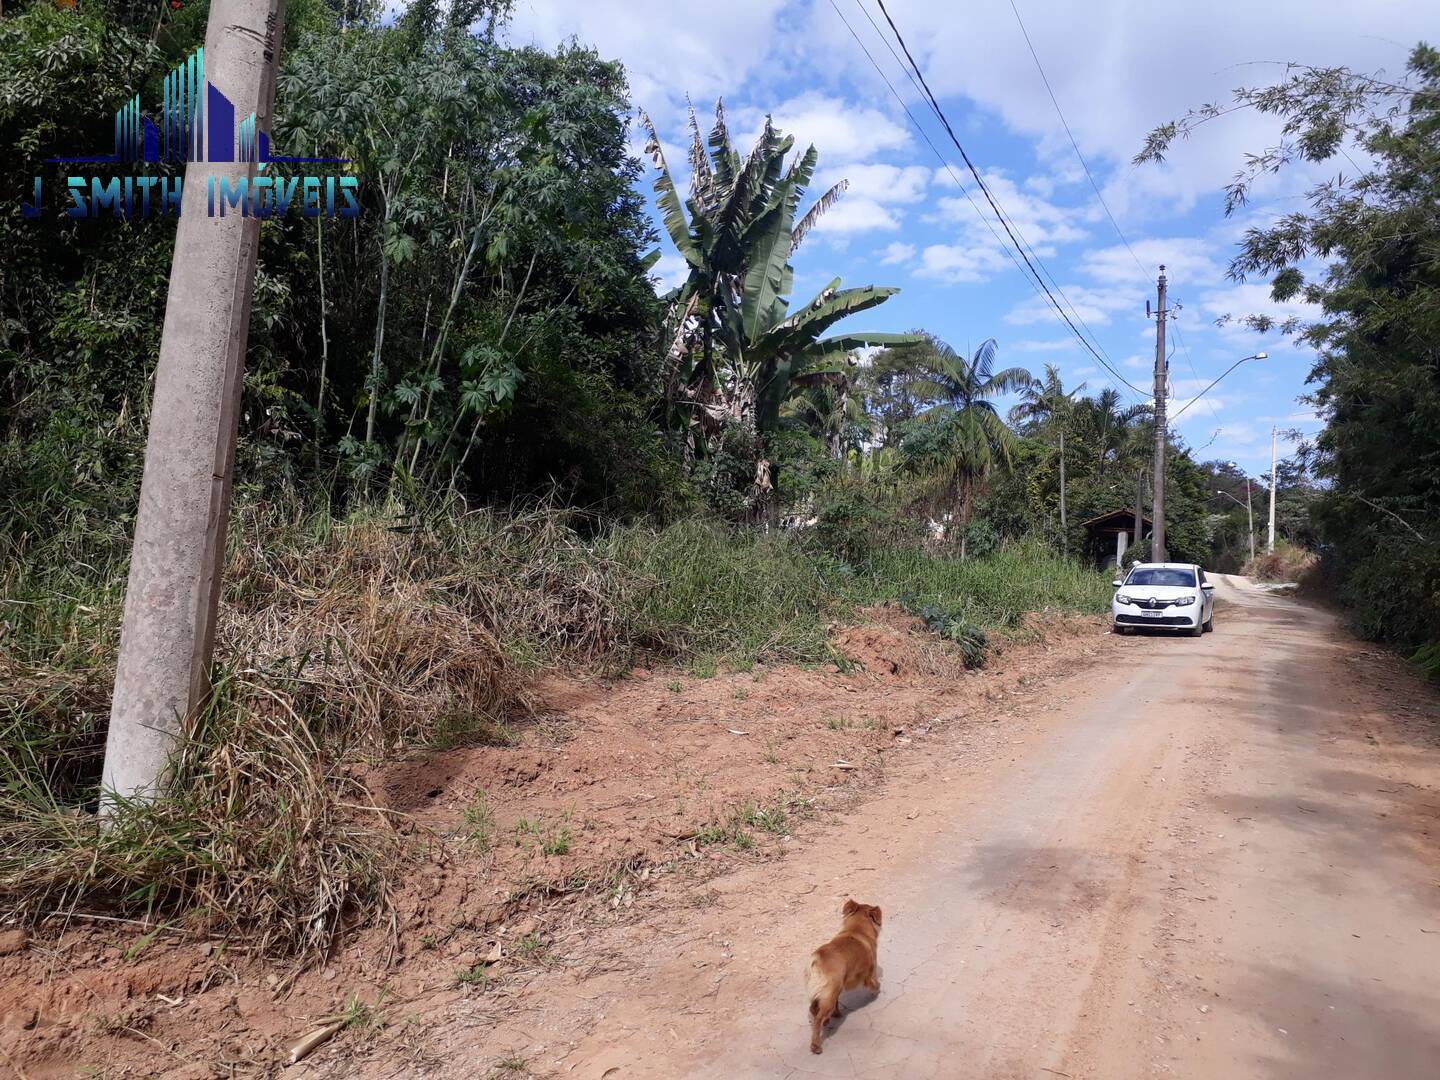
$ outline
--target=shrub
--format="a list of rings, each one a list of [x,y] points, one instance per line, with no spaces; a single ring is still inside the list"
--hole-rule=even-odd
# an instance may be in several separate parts
[[[1411,650],[1440,641],[1440,551],[1431,546],[1393,540],[1376,544],[1370,554],[1348,565],[1338,598],[1347,609],[1352,629],[1363,638],[1395,644]]]
[[[886,513],[860,490],[845,489],[831,495],[821,506],[811,535],[815,544],[822,550],[851,565],[860,564],[868,558],[879,532],[889,519]]]
[[[704,654],[742,665],[765,656],[794,661],[817,660],[827,655],[826,619],[839,613],[838,597],[796,539],[692,518],[660,529],[637,525],[618,529],[599,546],[602,557],[631,570],[616,599],[628,639],[635,645],[668,652]]]
[[[1278,542],[1274,551],[1260,554],[1252,560],[1247,561],[1243,569],[1245,575],[1262,582],[1297,583],[1316,566],[1318,557],[1311,551],[1283,540]]]
[[[902,598],[916,611],[930,606],[944,611],[949,619],[988,631],[1005,630],[1016,626],[1025,612],[1059,610],[1101,613],[1109,602],[1109,576],[1066,559],[1038,540],[1028,540],[1008,545],[987,559],[962,559],[934,554],[914,547],[890,547],[874,552],[864,571],[846,585],[847,595],[857,603],[867,604]]]
[[[121,804],[108,826],[93,813],[94,786],[86,808],[63,802],[56,794],[74,795],[70,789],[50,786],[44,773],[35,769],[33,748],[7,740],[0,754],[0,899],[5,909],[25,919],[72,908],[176,919],[199,930],[246,935],[262,952],[323,954],[346,916],[371,916],[384,903],[386,866],[394,854],[392,833],[355,807],[364,790],[338,770],[311,727],[272,694],[232,674],[220,679],[209,706],[185,734],[173,768],[174,794],[168,799]]]

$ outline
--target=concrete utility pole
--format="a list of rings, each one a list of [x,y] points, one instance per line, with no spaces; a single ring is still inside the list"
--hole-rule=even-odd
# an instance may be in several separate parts
[[[252,216],[207,217],[207,180],[254,178],[256,162],[212,163],[193,161],[186,166],[152,409],[102,780],[104,791],[124,798],[157,796],[163,792],[164,773],[182,725],[207,694],[225,548],[244,361],[252,299],[260,220]],[[211,0],[205,44],[206,76],[244,118],[254,111],[259,130],[270,128],[278,53],[283,34],[285,0]]]
[[[1255,535],[1253,519],[1253,504],[1250,479],[1247,474],[1246,480],[1247,502],[1247,511],[1250,560],[1253,564],[1255,557]]]
[[[1143,509],[1144,471],[1142,467],[1137,473],[1136,497],[1134,515],[1134,534],[1132,543],[1137,544],[1143,539]]]
[[[1277,469],[1277,428],[1272,425],[1272,463],[1269,508],[1268,547],[1270,553],[1274,553],[1276,540],[1276,507]]]
[[[1165,481],[1167,434],[1166,426],[1167,364],[1165,348],[1166,295],[1167,281],[1162,263],[1158,280],[1158,305],[1156,311],[1156,348],[1154,368],[1154,405],[1155,413],[1152,518],[1152,561],[1163,562],[1167,559],[1165,525]]]

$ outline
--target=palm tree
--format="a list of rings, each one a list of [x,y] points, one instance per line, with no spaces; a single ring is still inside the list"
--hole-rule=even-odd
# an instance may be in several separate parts
[[[1120,392],[1112,387],[1106,387],[1097,395],[1082,402],[1083,408],[1079,418],[1088,432],[1094,436],[1098,450],[1096,476],[1097,482],[1103,479],[1105,468],[1113,450],[1117,457],[1121,456],[1131,434],[1131,428],[1135,421],[1151,414],[1150,405],[1136,405],[1122,409]]]
[[[1028,370],[1016,367],[994,372],[994,361],[998,346],[993,338],[984,342],[969,360],[942,342],[930,338],[927,354],[918,358],[917,366],[923,374],[916,381],[917,392],[928,404],[912,426],[902,447],[912,468],[929,474],[940,486],[943,499],[950,504],[959,519],[962,560],[966,557],[967,533],[976,496],[984,490],[995,467],[1010,463],[1016,438],[994,407],[993,399],[1011,391],[1025,388],[1034,381]]]
[[[844,372],[836,374],[846,374],[845,378],[820,383],[791,396],[782,407],[782,415],[800,420],[814,437],[822,441],[831,456],[844,461],[848,451],[873,435],[875,423],[865,409],[863,398],[856,391],[853,377]],[[851,357],[848,363],[853,370],[856,361]]]
[[[1055,365],[1046,363],[1044,380],[1031,380],[1020,392],[1021,399],[1009,412],[1011,423],[1031,425],[1043,429],[1053,423],[1058,434],[1059,476],[1059,505],[1062,545],[1068,551],[1068,528],[1066,498],[1065,431],[1074,408],[1074,397],[1086,387],[1084,383],[1069,392],[1064,391],[1062,379]]]

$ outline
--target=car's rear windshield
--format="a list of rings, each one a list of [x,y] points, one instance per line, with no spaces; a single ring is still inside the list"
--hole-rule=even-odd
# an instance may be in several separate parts
[[[1196,583],[1193,570],[1177,568],[1135,568],[1131,573],[1125,584],[1133,586],[1161,586],[1194,587]]]

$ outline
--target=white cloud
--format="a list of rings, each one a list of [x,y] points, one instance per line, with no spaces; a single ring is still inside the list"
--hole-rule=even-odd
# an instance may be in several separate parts
[[[1121,244],[1086,251],[1080,258],[1080,267],[1084,272],[1107,284],[1130,285],[1152,292],[1162,263],[1166,266],[1167,279],[1174,281],[1176,293],[1193,283],[1209,285],[1222,280],[1225,268],[1216,257],[1215,246],[1199,237],[1173,237],[1132,240],[1129,248]]]
[[[1201,295],[1198,308],[1213,321],[1230,316],[1237,320],[1249,315],[1267,315],[1279,323],[1291,318],[1306,320],[1317,318],[1322,313],[1317,306],[1299,301],[1276,304],[1270,297],[1271,287],[1266,283],[1248,282],[1208,290]],[[1231,321],[1220,328],[1222,335],[1233,340],[1242,340],[1258,348],[1265,348],[1262,337],[1238,321]]]
[[[734,94],[752,73],[766,63],[769,53],[755,44],[778,37],[776,22],[786,0],[732,0],[687,14],[674,0],[593,0],[579,5],[571,0],[524,0],[516,6],[509,33],[511,41],[552,48],[572,37],[596,48],[601,56],[623,59],[635,105],[650,110],[663,130],[682,117],[686,93],[701,105],[701,116],[716,97]]]
[[[1068,351],[1080,348],[1073,338],[1042,340],[1023,340],[1006,344],[1007,350],[1025,353],[1034,353]]]
[[[1122,225],[1132,224],[1141,215],[1187,210],[1197,197],[1223,187],[1245,151],[1255,151],[1278,141],[1278,122],[1253,111],[1239,111],[1200,128],[1189,142],[1176,144],[1166,166],[1128,166],[1146,131],[1205,101],[1224,101],[1236,85],[1273,80],[1282,70],[1264,61],[1294,59],[1317,65],[1346,64],[1366,71],[1383,65],[1394,71],[1403,66],[1406,46],[1433,31],[1431,6],[1411,0],[1379,0],[1359,6],[1334,0],[1314,0],[1299,19],[1294,4],[1221,3],[1185,8],[1107,0],[1083,5],[1052,0],[1027,0],[1019,6],[1030,36],[1066,118]],[[894,0],[889,5],[929,83],[944,103],[961,96],[998,115],[1012,132],[1036,139],[1043,159],[1074,166],[1073,152],[1008,4],[955,6],[920,0]],[[867,63],[836,19],[830,49],[858,67]],[[946,109],[958,120],[968,114],[962,105]],[[1384,37],[1374,35],[1377,24],[1386,26]],[[1261,61],[1259,66],[1236,68],[1248,61]],[[1261,184],[1286,183],[1283,177]]]
[[[683,284],[688,276],[689,265],[681,255],[664,252],[650,270],[650,277],[657,279],[657,293],[664,293]]]
[[[879,261],[883,265],[894,265],[908,263],[914,258],[917,250],[913,244],[898,242],[892,242],[884,248]]]
[[[882,163],[853,163],[842,167],[819,170],[812,188],[815,193],[823,192],[841,180],[849,181],[846,198],[863,197],[886,203],[914,203],[926,197],[931,173],[925,166],[900,166]]]
[[[1023,242],[1036,248],[1044,258],[1053,255],[1057,244],[1071,243],[1085,238],[1089,233],[1079,225],[1089,211],[1061,206],[1036,193],[1018,187],[1010,177],[997,170],[991,170],[985,176],[986,185],[1010,222],[1012,228]],[[1001,231],[983,198],[971,190],[969,199],[963,194],[943,196],[937,203],[942,220],[957,222],[964,226],[972,239],[978,241],[983,235],[995,243],[995,234],[990,230]],[[953,191],[954,186],[947,173],[940,185]]]
[[[934,278],[950,283],[971,283],[984,281],[1007,264],[1004,256],[994,249],[981,246],[933,244],[922,249],[919,269],[915,271],[917,276]]]
[[[847,195],[831,206],[821,217],[814,227],[815,233],[833,236],[839,234],[846,235],[877,230],[893,231],[899,227],[899,220],[896,214],[872,198],[852,198]]]
[[[884,112],[814,91],[808,91],[768,110],[775,127],[794,137],[796,150],[802,151],[811,144],[817,148],[821,165],[836,160],[859,163],[884,153],[908,147],[911,140],[908,131]],[[766,110],[752,106],[732,110],[729,115],[732,138],[740,146],[751,146],[761,133]]]
[[[1103,326],[1112,322],[1112,315],[1135,307],[1135,298],[1131,290],[1098,288],[1078,284],[1064,284],[1055,295],[1074,320],[1089,326]],[[1036,296],[1032,301],[1028,301],[1012,309],[1005,317],[1005,321],[1013,325],[1029,325],[1059,318],[1048,301]]]

